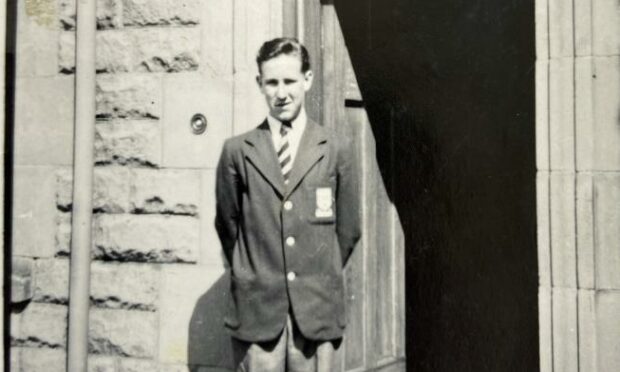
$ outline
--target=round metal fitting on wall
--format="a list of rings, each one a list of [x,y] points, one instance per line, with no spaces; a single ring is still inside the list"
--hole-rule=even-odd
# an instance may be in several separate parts
[[[194,115],[191,117],[190,126],[193,134],[199,135],[205,132],[207,128],[207,121],[206,117],[202,114],[198,113]]]

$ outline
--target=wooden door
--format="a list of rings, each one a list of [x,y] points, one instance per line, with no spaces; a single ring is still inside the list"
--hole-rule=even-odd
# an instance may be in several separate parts
[[[357,147],[358,165],[361,188],[363,227],[363,236],[346,270],[348,310],[348,325],[340,357],[344,371],[367,371],[371,370],[394,371],[405,370],[404,244],[402,229],[395,207],[389,199],[387,189],[393,186],[384,184],[377,165],[375,142],[363,101],[351,63],[335,8],[332,0],[313,0],[304,2],[303,15],[303,42],[309,49],[315,74],[315,84],[311,91],[308,103],[309,116],[320,118],[322,125],[328,126],[355,139]]]

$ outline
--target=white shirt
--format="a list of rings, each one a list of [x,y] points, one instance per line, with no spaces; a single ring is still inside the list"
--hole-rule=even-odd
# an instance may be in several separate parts
[[[306,126],[307,116],[303,106],[299,114],[291,123],[292,128],[288,131],[287,135],[291,156],[291,162],[293,165],[301,139],[302,135]],[[278,151],[281,139],[280,130],[282,124],[279,120],[274,118],[268,114],[267,118],[270,129],[275,150]]]

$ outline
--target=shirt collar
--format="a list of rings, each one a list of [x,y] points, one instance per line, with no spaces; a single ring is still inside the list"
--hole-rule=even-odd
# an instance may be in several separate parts
[[[304,106],[302,107],[298,115],[291,123],[292,129],[304,128],[307,121],[307,117]],[[267,119],[270,129],[272,133],[279,133],[281,125],[282,125],[280,121],[269,114],[268,113]]]

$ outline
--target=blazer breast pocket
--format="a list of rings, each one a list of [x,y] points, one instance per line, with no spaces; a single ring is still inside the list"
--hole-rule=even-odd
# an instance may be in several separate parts
[[[310,214],[308,217],[311,223],[322,224],[332,224],[336,222],[336,217],[335,180],[331,179],[327,182],[319,183],[313,183],[308,185],[309,210]]]

